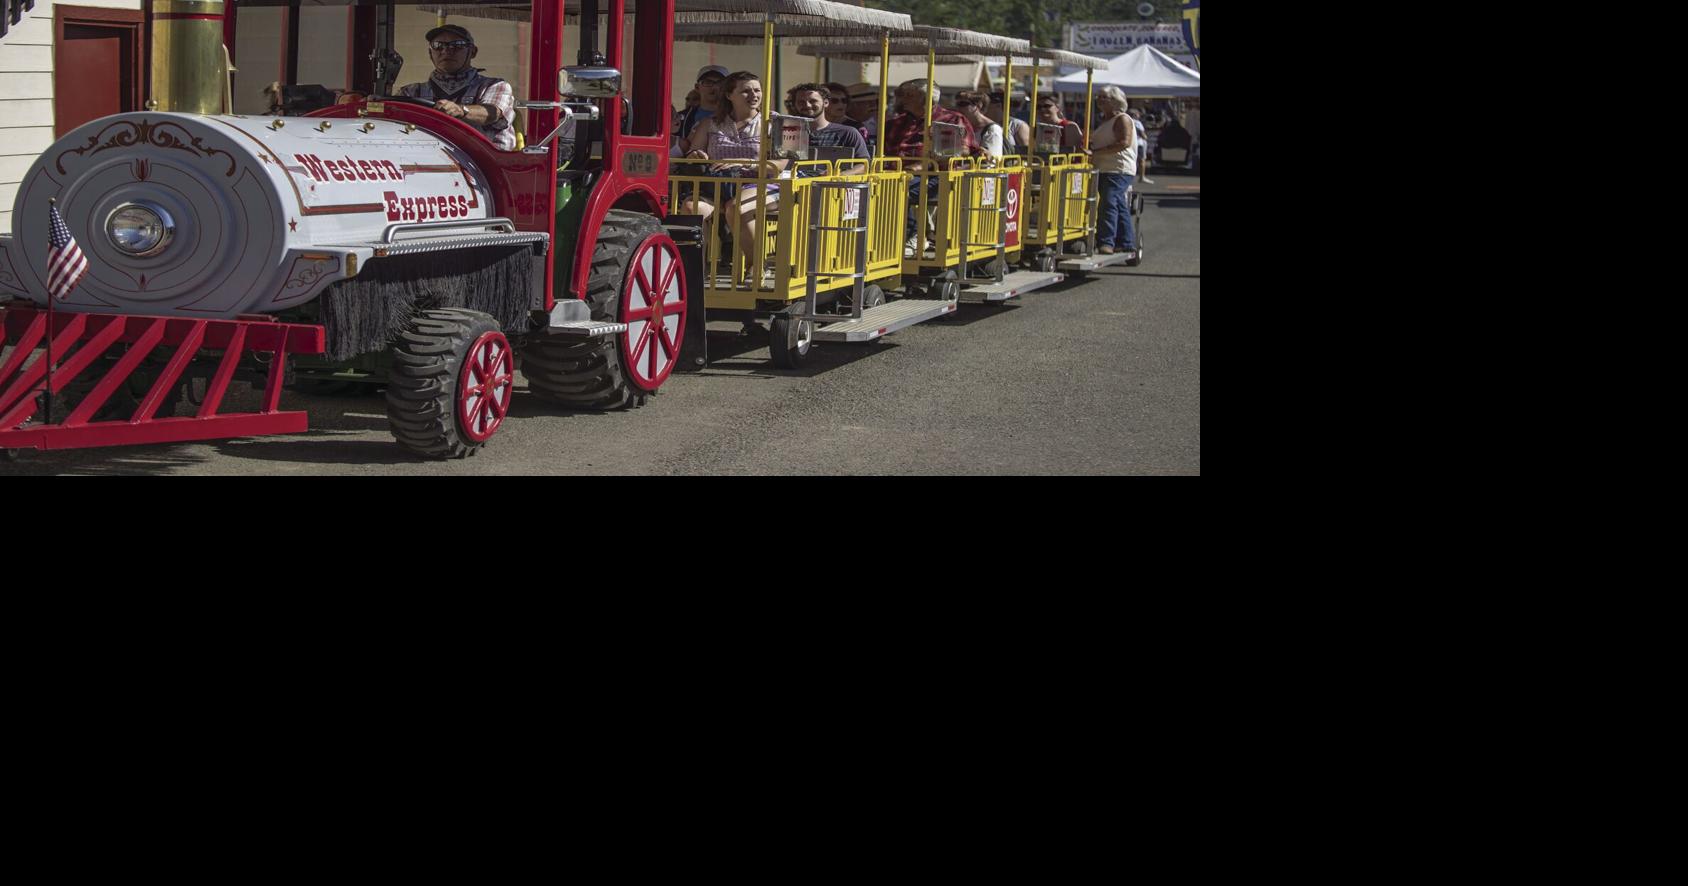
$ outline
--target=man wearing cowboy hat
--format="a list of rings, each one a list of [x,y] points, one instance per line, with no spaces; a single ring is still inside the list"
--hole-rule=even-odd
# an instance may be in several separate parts
[[[401,86],[398,95],[433,100],[435,109],[476,127],[501,150],[514,151],[516,144],[514,125],[514,90],[506,80],[487,76],[470,63],[479,52],[470,31],[459,25],[449,24],[432,29],[425,35],[434,69],[428,81]]]

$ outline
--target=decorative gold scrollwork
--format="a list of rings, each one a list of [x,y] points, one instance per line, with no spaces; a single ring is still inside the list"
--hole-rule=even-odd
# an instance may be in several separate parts
[[[63,158],[69,154],[84,155],[97,154],[109,149],[131,147],[139,144],[172,150],[179,150],[210,157],[221,155],[229,159],[229,168],[224,176],[234,178],[238,168],[235,156],[225,151],[205,146],[202,139],[194,135],[173,121],[138,121],[123,120],[109,124],[89,139],[86,145],[61,152],[56,159],[55,166],[60,174],[68,174],[63,165]],[[120,130],[102,143],[102,139],[115,129]],[[186,138],[185,143],[176,133]]]

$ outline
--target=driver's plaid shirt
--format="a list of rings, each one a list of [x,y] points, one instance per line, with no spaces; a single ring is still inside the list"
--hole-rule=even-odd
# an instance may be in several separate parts
[[[514,123],[514,88],[506,81],[477,74],[456,97],[442,91],[432,80],[405,85],[399,89],[399,95],[433,100],[450,99],[462,105],[479,104],[496,108],[497,113],[488,126],[478,127],[500,150],[514,151],[516,146]]]

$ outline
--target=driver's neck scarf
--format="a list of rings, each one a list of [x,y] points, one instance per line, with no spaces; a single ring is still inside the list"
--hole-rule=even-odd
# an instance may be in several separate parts
[[[449,96],[461,93],[479,73],[479,69],[466,65],[462,70],[454,74],[449,74],[435,69],[430,79],[437,94]]]

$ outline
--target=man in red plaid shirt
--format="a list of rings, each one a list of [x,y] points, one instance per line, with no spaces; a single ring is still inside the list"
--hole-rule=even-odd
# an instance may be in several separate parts
[[[893,97],[900,110],[886,122],[885,155],[915,158],[923,157],[926,124],[925,117],[928,84],[925,79],[915,79],[900,84]],[[919,176],[910,181],[909,210],[905,258],[912,258],[921,245],[917,230],[917,207],[936,199],[939,179],[935,176],[925,178],[926,186],[922,189]],[[938,106],[941,91],[933,85],[931,89],[932,115],[933,121],[961,126],[965,137],[965,149],[970,156],[982,156],[984,151],[970,122],[961,113]],[[918,172],[924,170],[924,163],[917,161],[904,164],[905,171]],[[929,212],[925,231],[929,237],[935,224]],[[933,246],[928,239],[925,249],[932,250]]]
[[[927,83],[923,78],[905,82],[896,89],[895,98],[900,111],[887,121],[886,155],[919,158],[924,152],[926,95]],[[984,151],[970,122],[958,112],[939,107],[940,91],[935,86],[932,90],[933,121],[964,126],[966,149],[970,156],[981,156]],[[920,171],[923,165],[918,162],[904,165],[905,170]]]

